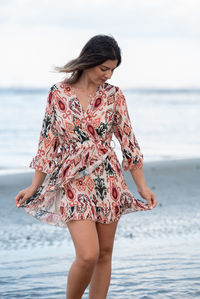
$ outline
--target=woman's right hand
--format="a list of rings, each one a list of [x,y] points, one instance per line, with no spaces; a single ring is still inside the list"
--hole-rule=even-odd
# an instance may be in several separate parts
[[[15,204],[17,208],[18,206],[18,208],[29,198],[37,191],[37,188],[36,188],[31,185],[32,186],[27,187],[27,188],[20,191],[15,198]]]

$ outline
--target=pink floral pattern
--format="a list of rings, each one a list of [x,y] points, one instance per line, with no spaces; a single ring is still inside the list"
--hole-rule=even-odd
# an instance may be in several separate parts
[[[67,227],[67,222],[72,220],[88,219],[106,224],[120,220],[121,215],[137,211],[147,210],[148,205],[141,200],[135,198],[126,185],[122,171],[133,169],[142,168],[143,164],[143,157],[132,127],[125,98],[120,88],[107,83],[100,85],[85,112],[74,90],[70,85],[63,82],[58,82],[51,87],[47,99],[45,113],[40,134],[37,153],[30,163],[31,168],[48,174],[46,179],[31,198],[27,199],[21,207],[30,215],[43,222],[56,226]],[[111,143],[113,133],[120,143],[123,158],[122,169]]]

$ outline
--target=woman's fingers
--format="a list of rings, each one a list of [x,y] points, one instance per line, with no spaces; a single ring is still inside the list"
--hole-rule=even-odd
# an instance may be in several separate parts
[[[146,198],[148,205],[148,206],[151,210],[153,207],[151,199],[151,196],[149,196]]]
[[[146,199],[148,203],[149,208],[151,209],[155,208],[155,207],[157,204],[156,197],[154,193],[152,192],[150,192],[150,193],[147,197]]]
[[[16,207],[20,207],[28,198],[24,190],[23,190],[19,192],[15,198],[15,203]]]
[[[30,186],[25,189],[20,191],[15,198],[15,204],[17,208],[18,206],[18,208],[29,198],[36,192],[37,188],[31,185],[32,186]]]
[[[18,203],[17,207],[20,207],[27,199],[27,197],[25,195],[19,203]]]
[[[23,198],[24,194],[24,192],[22,191],[20,191],[15,198],[15,205],[17,206],[18,205],[21,198]]]
[[[157,204],[157,202],[156,197],[154,193],[152,193],[152,198],[151,196],[152,204],[153,208],[155,208]]]
[[[157,204],[156,197],[154,193],[147,187],[145,187],[145,188],[141,190],[139,189],[138,191],[141,196],[146,200],[148,204],[148,208],[151,209],[153,209]]]

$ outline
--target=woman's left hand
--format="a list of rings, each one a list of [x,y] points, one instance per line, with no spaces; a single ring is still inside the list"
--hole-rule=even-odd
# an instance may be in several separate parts
[[[145,199],[147,201],[149,209],[151,209],[155,208],[157,204],[156,195],[146,186],[145,186],[141,188],[138,187],[137,190],[141,197]]]

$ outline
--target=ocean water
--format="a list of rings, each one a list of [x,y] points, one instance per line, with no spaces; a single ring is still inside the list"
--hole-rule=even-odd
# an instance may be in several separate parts
[[[200,103],[200,91],[160,91],[130,90],[125,92],[131,119],[136,136],[143,151],[145,164],[144,168],[149,187],[156,193],[159,203],[157,207],[151,211],[137,212],[122,216],[118,225],[114,244],[111,281],[107,299],[130,299],[134,298],[157,299],[200,298],[200,227],[199,192],[200,160],[189,160],[183,163],[182,159],[199,157],[200,139],[198,133],[200,125],[199,113]],[[19,190],[28,186],[32,178],[33,171],[27,172],[29,163],[36,151],[48,89],[37,91],[1,91],[0,98],[2,111],[0,121],[0,166],[1,170],[0,183],[0,200],[1,204],[0,217],[0,298],[12,299],[23,298],[65,299],[65,294],[68,271],[75,257],[74,247],[69,233],[67,229],[52,226],[42,223],[26,214],[24,210],[15,208],[14,203],[14,198]],[[125,173],[126,181],[131,191],[136,195],[136,189],[129,175]],[[88,299],[88,287],[84,294],[83,299]],[[120,145],[116,149],[120,161]]]
[[[166,160],[199,157],[200,143],[200,136],[198,133],[200,126],[200,120],[199,116],[200,106],[200,90],[124,90],[131,120],[134,131],[144,156],[144,161]],[[29,165],[32,158],[36,153],[39,139],[39,133],[41,129],[48,89],[40,89],[36,90],[0,90],[0,106],[2,111],[0,121],[0,173],[29,170]],[[116,150],[120,163],[122,160],[120,146],[114,135],[112,140],[116,141]]]
[[[188,239],[182,243],[178,240],[174,241],[164,240],[158,245],[148,242],[138,245],[131,239],[123,239],[115,241],[112,266],[112,272],[111,281],[107,298],[112,299],[116,298],[121,299],[146,298],[150,299],[171,298],[181,299],[200,298],[199,255],[193,248],[198,247],[200,242]],[[5,252],[1,261],[0,288],[0,292],[1,298],[11,299],[18,298],[26,298],[65,299],[65,294],[68,271],[74,258],[73,249],[70,244],[66,242],[65,246],[54,246],[31,248],[30,249]],[[89,287],[81,298],[88,299]]]

